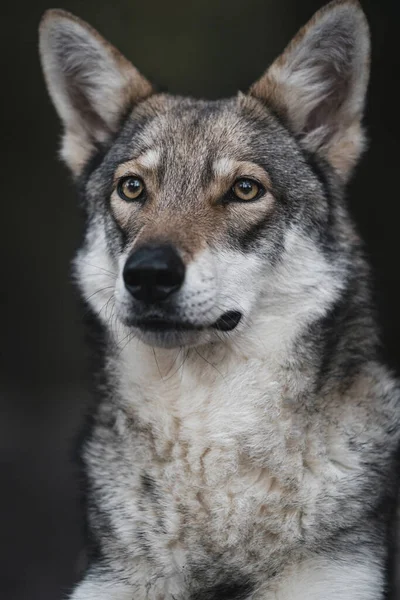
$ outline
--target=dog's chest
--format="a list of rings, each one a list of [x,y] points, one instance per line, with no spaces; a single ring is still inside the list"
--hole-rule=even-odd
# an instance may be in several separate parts
[[[158,379],[147,379],[147,384],[133,406],[119,412],[108,440],[106,461],[96,459],[94,468],[100,470],[96,478],[104,478],[102,505],[107,508],[115,529],[126,547],[157,562],[165,573],[184,572],[186,565],[201,562],[213,569],[220,560],[234,567],[248,562],[264,566],[270,560],[271,571],[283,555],[297,545],[318,520],[317,500],[326,497],[324,511],[334,513],[339,485],[347,476],[346,470],[354,467],[350,453],[346,452],[335,428],[328,425],[316,414],[313,424],[296,407],[295,393],[302,393],[300,383],[284,385],[253,361],[233,371],[229,378],[215,374],[208,380],[200,381],[188,373],[170,387]]]

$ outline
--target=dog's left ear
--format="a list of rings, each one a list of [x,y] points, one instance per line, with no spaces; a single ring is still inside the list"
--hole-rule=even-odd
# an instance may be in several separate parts
[[[361,124],[369,75],[370,38],[366,18],[357,0],[335,0],[315,14],[311,21],[298,33],[283,53],[250,89],[250,94],[270,106],[283,120],[301,142],[304,148],[314,153],[318,153],[330,163],[343,180],[347,180],[363,149],[364,137]]]
[[[64,135],[61,152],[62,157],[75,175],[79,175],[84,165],[99,145],[107,141],[117,130],[127,110],[136,103],[152,94],[152,86],[123,55],[88,24],[68,12],[60,10],[49,10],[43,16],[40,27],[40,54],[45,77],[50,95],[64,126]]]

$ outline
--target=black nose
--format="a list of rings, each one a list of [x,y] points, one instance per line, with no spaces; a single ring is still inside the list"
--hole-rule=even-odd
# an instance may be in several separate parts
[[[126,262],[123,273],[124,282],[126,287],[133,297],[145,303],[156,303],[164,300],[181,287],[185,276],[185,265],[177,252],[173,246],[167,244],[161,245],[156,245],[152,244],[141,247],[130,255]]]

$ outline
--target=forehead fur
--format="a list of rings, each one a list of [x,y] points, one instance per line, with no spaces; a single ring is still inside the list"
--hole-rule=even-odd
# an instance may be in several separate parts
[[[305,185],[308,180],[315,191],[318,181],[294,137],[280,123],[258,100],[240,94],[236,98],[214,101],[206,101],[163,95],[155,95],[137,106],[126,121],[119,135],[107,153],[101,169],[97,170],[96,177],[110,184],[119,166],[129,161],[138,161],[143,168],[155,171],[164,188],[187,193],[191,190],[205,188],[212,178],[226,176],[235,162],[240,161],[257,164],[267,172],[276,193],[290,196],[292,188],[300,188],[307,193]]]
[[[109,228],[113,228],[109,207],[111,198],[111,216],[117,219],[126,244],[140,243],[148,237],[167,237],[181,247],[190,248],[191,255],[204,244],[204,239],[215,240],[232,229],[231,244],[239,245],[239,232],[246,248],[253,248],[254,244],[265,237],[266,228],[270,240],[281,237],[283,223],[297,221],[300,229],[310,228],[310,235],[317,235],[313,226],[317,220],[327,222],[330,209],[327,197],[325,183],[314,168],[292,134],[256,98],[240,95],[229,100],[206,101],[160,95],[156,95],[144,101],[132,111],[97,168],[85,177],[85,189],[89,210],[98,216],[101,197]],[[237,176],[254,176],[275,198],[272,220],[269,203],[257,203],[251,208],[237,207],[233,204],[229,209],[209,209],[210,201],[223,197],[233,183],[235,176],[234,165],[240,163],[242,167]],[[114,191],[116,179],[132,173],[144,178],[152,200],[139,209],[136,205],[121,205]]]
[[[268,120],[268,116],[251,98],[241,99],[240,97],[227,100],[206,101],[163,95],[158,95],[145,102],[132,112],[131,124],[142,121],[143,125],[140,132],[133,141],[135,152],[148,153],[147,157],[154,161],[154,151],[158,157],[171,158],[171,162],[179,162],[195,158],[216,158],[229,154],[233,159],[244,160],[251,158],[251,142],[257,128],[251,127],[249,117],[252,111],[258,111],[263,120]]]

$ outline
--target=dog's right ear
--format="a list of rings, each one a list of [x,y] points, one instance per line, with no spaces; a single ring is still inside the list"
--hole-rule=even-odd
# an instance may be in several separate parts
[[[77,177],[95,149],[114,134],[129,107],[152,94],[153,90],[151,85],[120,52],[105,40],[89,25],[67,12],[60,10],[49,10],[44,14],[40,26],[40,52],[42,65],[50,96],[63,123],[65,131],[60,154]]]

